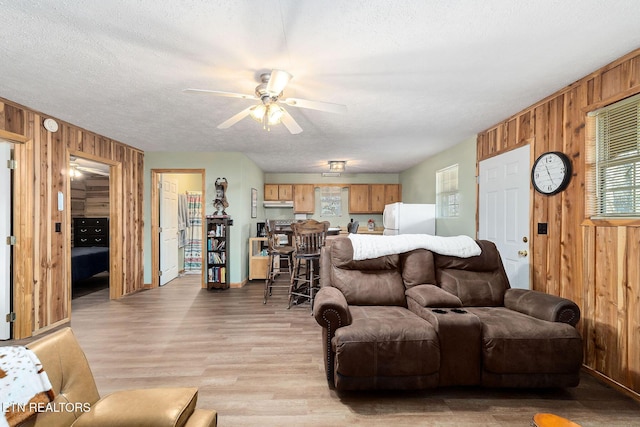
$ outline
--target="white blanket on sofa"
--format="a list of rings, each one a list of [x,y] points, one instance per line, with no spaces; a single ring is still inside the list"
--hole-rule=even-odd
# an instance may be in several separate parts
[[[349,239],[351,240],[354,252],[353,257],[354,260],[360,260],[376,258],[382,256],[407,252],[416,249],[427,249],[433,252],[443,255],[455,256],[463,258],[480,255],[481,249],[471,237],[462,235],[448,237],[423,234],[407,234],[388,236],[357,234],[349,234]]]

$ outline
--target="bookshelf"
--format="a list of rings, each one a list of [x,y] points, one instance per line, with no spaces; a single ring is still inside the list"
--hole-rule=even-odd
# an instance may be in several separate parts
[[[229,227],[233,225],[233,221],[228,217],[207,217],[207,289],[225,289],[229,288],[229,239],[230,231]]]

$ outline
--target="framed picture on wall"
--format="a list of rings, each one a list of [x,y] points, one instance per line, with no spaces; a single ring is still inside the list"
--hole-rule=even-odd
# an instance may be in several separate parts
[[[251,190],[251,218],[256,218],[257,216],[257,189],[253,188]]]

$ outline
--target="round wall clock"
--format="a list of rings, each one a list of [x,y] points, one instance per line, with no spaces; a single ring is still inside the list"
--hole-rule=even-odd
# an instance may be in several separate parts
[[[556,194],[564,190],[567,186],[571,177],[571,163],[569,158],[564,153],[558,152],[546,152],[539,156],[534,163],[531,173],[531,179],[535,190],[543,194],[548,195]]]

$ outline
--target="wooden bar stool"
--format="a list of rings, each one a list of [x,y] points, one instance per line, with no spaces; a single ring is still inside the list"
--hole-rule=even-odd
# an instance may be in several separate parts
[[[277,284],[277,277],[282,273],[288,273],[290,276],[292,272],[292,255],[294,251],[294,246],[280,245],[279,237],[275,232],[275,221],[268,219],[265,223],[265,227],[267,234],[267,238],[268,268],[267,277],[265,281],[265,286],[263,304],[266,304],[268,298],[272,293],[272,289],[278,287],[290,289],[290,279],[283,284]],[[282,272],[282,261],[286,262],[286,270]]]
[[[294,262],[293,272],[291,278],[289,292],[289,309],[295,296],[304,299],[308,299],[312,309],[315,290],[319,287],[319,270],[316,269],[316,264],[319,264],[321,249],[325,242],[330,223],[327,221],[319,222],[315,220],[309,220],[291,224],[293,234],[294,252],[293,256]]]

